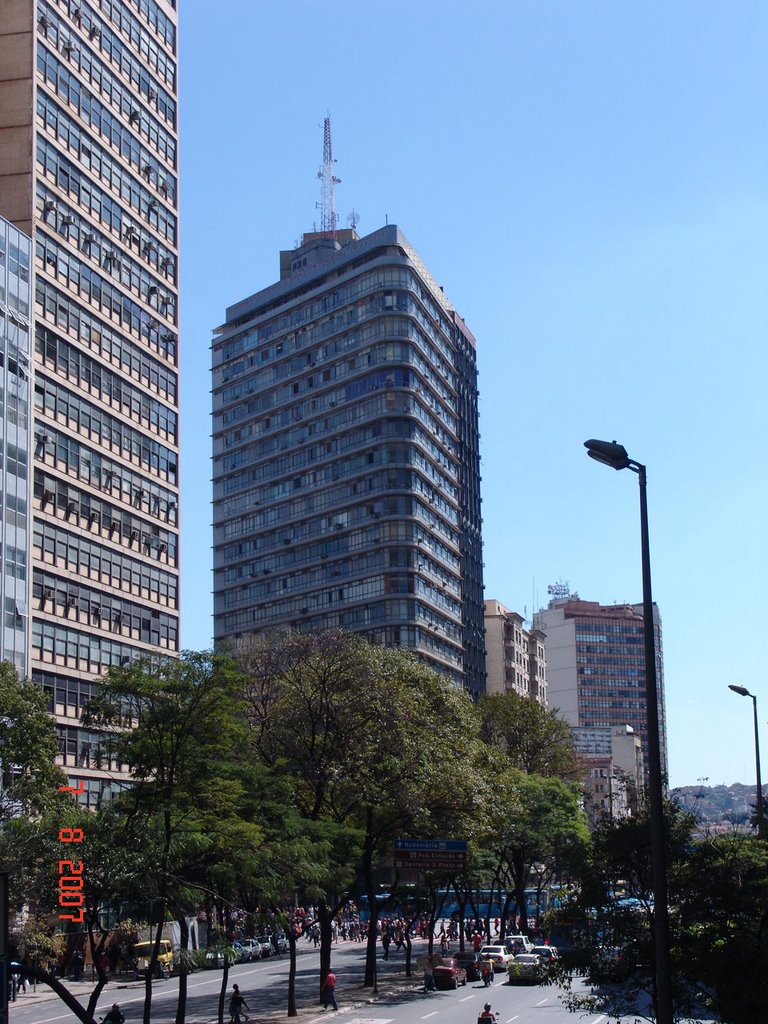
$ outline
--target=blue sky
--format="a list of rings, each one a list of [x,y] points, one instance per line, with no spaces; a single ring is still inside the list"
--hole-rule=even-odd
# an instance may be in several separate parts
[[[761,0],[646,2],[536,0],[455,4],[433,0],[390,0],[386,5],[342,0],[184,0],[181,9],[182,564],[183,646],[201,650],[211,643],[210,338],[228,306],[278,279],[278,255],[317,222],[323,116],[332,115],[340,227],[354,209],[363,235],[389,221],[401,227],[478,339],[486,594],[528,615],[547,600],[547,585],[563,579],[583,598],[607,603],[641,601],[637,479],[591,462],[582,446],[586,438],[618,439],[648,470],[653,590],[664,621],[670,784],[754,782],[752,703],[726,690],[735,681],[758,695],[762,735],[768,737],[766,538],[768,177],[768,6]]]

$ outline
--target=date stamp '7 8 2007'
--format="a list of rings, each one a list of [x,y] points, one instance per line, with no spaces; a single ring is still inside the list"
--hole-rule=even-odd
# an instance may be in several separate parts
[[[59,905],[70,913],[59,912],[59,918],[77,923],[84,923],[83,894],[83,861],[70,859],[58,861],[59,883]],[[78,828],[61,828],[59,832],[59,841],[64,844],[77,844],[83,842],[83,831]],[[84,793],[82,779],[77,789],[70,786],[59,786],[60,791],[72,793],[74,795]],[[71,855],[74,851],[70,848],[68,851]]]

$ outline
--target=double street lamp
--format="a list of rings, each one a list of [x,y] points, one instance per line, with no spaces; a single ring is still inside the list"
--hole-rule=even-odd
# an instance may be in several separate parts
[[[655,642],[654,638],[646,486],[646,467],[630,458],[624,447],[618,443],[591,439],[584,443],[590,457],[616,470],[629,469],[638,475],[640,491],[641,544],[644,637],[647,745],[648,749],[649,805],[654,922],[656,1019],[657,1024],[673,1024],[668,904],[664,826],[663,788],[659,723]]]
[[[763,810],[763,796],[761,778],[759,743],[758,720],[756,702],[756,696],[742,686],[730,684],[729,689],[742,696],[750,696],[753,702],[754,722],[755,746],[756,776],[756,796],[757,834],[760,839],[767,838]]]

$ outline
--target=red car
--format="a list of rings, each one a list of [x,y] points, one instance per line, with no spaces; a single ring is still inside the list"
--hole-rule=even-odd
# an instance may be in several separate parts
[[[443,957],[438,961],[433,968],[433,976],[435,984],[437,988],[447,988],[457,989],[459,985],[467,985],[467,971],[456,959],[448,957]]]

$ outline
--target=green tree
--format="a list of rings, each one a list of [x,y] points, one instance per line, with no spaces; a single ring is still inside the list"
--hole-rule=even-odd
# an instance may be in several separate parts
[[[674,869],[675,900],[673,926],[675,968],[685,981],[688,991],[700,994],[708,1010],[726,1024],[762,1024],[766,1017],[765,978],[768,974],[768,843],[757,838],[735,833],[709,835],[695,842]]]
[[[409,654],[373,645],[360,636],[342,633],[335,635],[292,635],[258,641],[237,659],[249,679],[250,718],[256,749],[267,763],[295,775],[298,810],[309,820],[322,825],[344,842],[335,855],[336,875],[327,879],[326,892],[340,892],[339,868],[358,870],[369,900],[371,914],[365,983],[372,986],[375,969],[375,927],[378,911],[374,869],[396,836],[432,835],[447,828],[471,831],[477,812],[474,786],[456,787],[447,768],[455,763],[472,765],[477,725],[470,699]],[[321,983],[330,963],[330,931],[321,954]]]
[[[47,699],[45,693],[32,682],[20,679],[15,668],[9,662],[0,662],[0,825],[18,815],[38,815],[59,801],[59,787],[67,785],[66,776],[56,765],[57,743],[54,723],[47,711]]]
[[[516,910],[520,917],[520,928],[527,931],[527,905],[525,893],[534,864],[547,866],[551,872],[559,874],[576,871],[585,860],[589,846],[589,835],[578,788],[557,778],[549,778],[510,768],[505,773],[497,789],[496,833],[492,844],[496,857],[495,873],[500,889],[507,893],[507,900],[502,913],[502,934],[504,934],[509,910]]]
[[[725,1024],[758,1024],[766,1019],[763,979],[768,963],[768,845],[753,837],[737,834],[699,836],[694,817],[670,802],[665,807],[665,851],[669,893],[673,1004],[676,1019],[714,1015]],[[646,809],[637,819],[605,820],[593,835],[593,855],[582,877],[581,892],[558,914],[583,935],[587,952],[597,951],[581,963],[594,990],[588,995],[575,995],[570,988],[570,972],[562,969],[558,981],[566,989],[568,1005],[573,1009],[619,1017],[632,1014],[654,1020],[654,934],[649,825]]]
[[[535,700],[509,692],[504,694],[488,694],[481,697],[477,705],[481,721],[480,732],[485,742],[502,752],[513,767],[525,773],[583,783],[583,768],[575,754],[571,728],[555,711],[548,710]]]
[[[240,766],[247,752],[238,678],[229,660],[207,653],[186,652],[178,659],[141,663],[114,669],[100,682],[82,720],[108,736],[118,760],[128,767],[134,784],[117,802],[127,821],[139,823],[156,853],[145,877],[159,911],[155,922],[154,946],[146,978],[144,1024],[149,1024],[153,975],[166,914],[175,917],[183,927],[203,881],[210,886],[216,876],[215,867],[225,861],[238,863],[243,871],[255,864],[251,853],[262,840],[262,829],[239,814],[244,794]],[[177,1021],[184,1021],[186,993],[186,972],[180,974]]]

